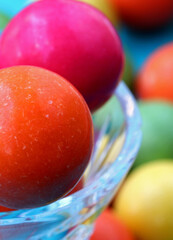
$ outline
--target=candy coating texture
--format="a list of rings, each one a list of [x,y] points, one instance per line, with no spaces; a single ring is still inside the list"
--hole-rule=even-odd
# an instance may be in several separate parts
[[[3,33],[0,43],[0,51],[1,67],[7,67],[17,65],[31,65],[46,68],[59,74],[68,80],[81,92],[92,111],[99,107],[110,97],[118,83],[122,69],[123,63],[123,54],[120,40],[114,28],[106,17],[98,11],[87,4],[78,1],[66,0],[45,0],[33,3],[22,11],[16,16],[12,20]]]
[[[83,173],[89,161],[93,143],[93,130],[91,117],[88,107],[80,93],[68,82],[58,75],[46,70],[40,68],[28,66],[19,66],[0,70],[0,93],[1,97],[0,102],[0,175],[0,205],[15,209],[35,207],[46,204],[59,198],[71,190]]]

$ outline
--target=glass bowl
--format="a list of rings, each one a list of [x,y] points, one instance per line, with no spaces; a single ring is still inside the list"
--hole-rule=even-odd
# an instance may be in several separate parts
[[[81,190],[44,207],[26,210],[19,210],[7,212],[0,212],[0,240],[84,240],[88,240],[93,231],[93,225],[95,220],[103,210],[110,202],[115,195],[121,183],[127,174],[134,161],[139,149],[141,141],[141,121],[139,112],[134,98],[124,83],[122,81],[115,91],[111,107],[107,107],[107,111],[100,113],[100,110],[93,115],[93,119],[95,131],[95,141],[94,148],[90,163],[83,176],[84,186]],[[34,0],[0,0],[0,33],[9,20],[19,11]]]
[[[122,81],[118,86],[114,93],[114,97],[116,101],[115,108],[111,108],[109,112],[104,116],[100,125],[95,120],[99,113],[95,113],[93,116],[95,131],[95,141],[94,148],[90,163],[83,176],[84,182],[84,188],[73,194],[72,194],[46,206],[38,208],[26,210],[19,210],[8,212],[0,212],[0,240],[57,240],[61,239],[66,240],[88,240],[93,230],[93,224],[95,220],[103,210],[110,202],[115,195],[121,183],[127,174],[134,161],[139,149],[141,141],[141,119],[134,97]],[[116,119],[112,116],[114,112],[117,115],[117,124],[115,124]],[[121,115],[121,121],[118,120]],[[120,105],[119,109],[116,105]]]

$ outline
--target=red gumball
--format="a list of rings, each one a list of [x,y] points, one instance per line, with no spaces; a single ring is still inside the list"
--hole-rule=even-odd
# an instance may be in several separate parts
[[[0,206],[0,212],[7,212],[15,210],[16,209],[11,209],[6,207]]]
[[[135,84],[136,92],[137,97],[144,100],[158,100],[167,101],[171,103],[173,103],[173,42],[172,42],[161,47],[151,54],[139,72],[138,76],[137,76]]]
[[[114,4],[121,18],[128,24],[139,29],[149,29],[157,28],[161,26],[169,21],[173,15],[173,1],[171,0],[111,0]]]
[[[37,67],[27,66],[18,66],[0,70],[0,147],[0,185],[1,189],[0,194],[0,205],[10,208],[19,209],[37,207],[51,202],[61,197],[71,190],[81,177],[89,161],[92,150],[93,140],[93,129],[91,115],[86,103],[80,93],[67,81],[55,73]]]
[[[83,178],[81,178],[77,184],[75,186],[68,194],[67,196],[68,196],[82,189],[84,185]]]
[[[45,0],[36,2],[28,6],[16,16],[12,20],[4,31],[0,43],[1,67],[7,67],[17,65],[30,65],[42,67],[48,69],[57,73],[69,80],[83,95],[91,110],[95,110],[105,102],[110,97],[118,83],[123,64],[123,54],[120,40],[114,28],[106,17],[94,8],[86,4],[79,1],[67,0]]]
[[[133,240],[135,239],[132,234],[127,228],[115,215],[112,210],[106,209],[99,217],[96,221],[95,226],[94,232],[90,239],[91,240]]]

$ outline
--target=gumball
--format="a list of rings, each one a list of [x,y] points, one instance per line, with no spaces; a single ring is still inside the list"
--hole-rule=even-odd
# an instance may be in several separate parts
[[[121,42],[114,28],[108,19],[104,15],[94,8],[87,4],[78,1],[66,0],[43,0],[31,4],[13,18],[4,31],[0,43],[0,59],[1,67],[7,67],[17,65],[31,65],[45,68],[61,75],[69,81],[81,92],[89,106],[90,110],[93,111],[101,106],[112,94],[120,79],[123,63],[123,54]]]
[[[125,63],[122,76],[122,79],[131,91],[133,91],[134,85],[134,71],[133,66],[130,55],[129,54],[125,52]]]
[[[117,26],[118,24],[118,17],[116,12],[114,8],[113,7],[113,3],[112,5],[111,0],[81,0],[79,1],[85,2],[92,5],[105,14],[112,23],[113,25]]]
[[[161,47],[151,54],[139,72],[139,73],[137,77],[135,85],[136,91],[137,96],[141,99],[148,100],[154,99],[157,100],[162,100],[167,101],[173,103],[173,42],[172,42]]]
[[[3,29],[7,24],[10,20],[10,17],[5,14],[2,12],[0,12],[0,31],[4,30]]]
[[[134,240],[134,238],[132,234],[119,218],[114,214],[112,210],[106,209],[98,218],[96,221],[94,230],[93,234],[90,239],[93,240]]]
[[[142,128],[143,136],[141,145],[139,151],[132,168],[136,168],[148,162],[154,161],[160,158],[173,158],[173,150],[172,146],[173,138],[173,130],[172,126],[173,112],[173,105],[165,102],[153,101],[140,101],[138,104],[142,119]]]
[[[0,70],[0,93],[1,97],[0,102],[0,160],[0,184],[1,188],[0,195],[0,205],[10,208],[18,209],[38,207],[49,203],[61,197],[70,191],[79,180],[88,164],[92,150],[93,142],[93,129],[91,115],[87,105],[81,94],[67,81],[60,76],[47,70],[36,67],[28,66],[17,66]]]
[[[129,25],[136,28],[143,30],[149,30],[160,27],[169,21],[173,15],[173,1],[171,0],[111,0],[113,1],[116,7],[121,19]]]
[[[116,211],[116,213],[126,224],[134,233],[137,237],[137,239],[146,240],[173,240],[173,230],[172,232],[173,220],[172,216],[173,210],[173,160],[163,159],[157,159],[157,161],[148,163],[138,168],[128,176],[121,189],[114,204],[114,208]]]
[[[92,115],[93,121],[96,128],[100,129],[103,125],[107,118],[107,116],[110,116],[110,130],[112,130],[114,131],[119,129],[122,125],[124,118],[122,110],[120,105],[116,97],[114,96],[112,96],[105,104]]]
[[[9,212],[14,210],[16,209],[11,209],[6,207],[0,206],[0,212]]]
[[[82,189],[84,185],[84,181],[83,177],[82,177],[72,190],[69,192],[67,196],[68,196]]]

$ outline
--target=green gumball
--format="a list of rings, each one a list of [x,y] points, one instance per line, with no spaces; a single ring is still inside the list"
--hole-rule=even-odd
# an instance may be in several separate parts
[[[138,103],[141,114],[143,122],[142,131],[143,129],[143,138],[141,146],[133,167],[133,169],[145,163],[159,159],[173,159],[173,105],[165,102],[160,102],[152,101],[148,102],[142,101]]]
[[[93,122],[97,129],[101,129],[101,128],[106,121],[110,122],[109,123],[109,132],[112,133],[116,130],[120,129],[124,120],[124,118],[122,110],[120,104],[115,96],[112,96],[104,105],[93,114]]]
[[[134,72],[131,60],[128,54],[126,52],[125,54],[125,63],[123,72],[122,76],[122,80],[125,82],[129,89],[133,91],[133,84],[134,76]]]
[[[10,17],[5,14],[2,12],[0,12],[0,30],[3,30],[9,21],[10,21]]]

